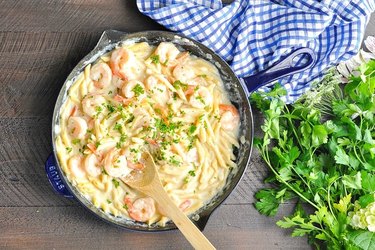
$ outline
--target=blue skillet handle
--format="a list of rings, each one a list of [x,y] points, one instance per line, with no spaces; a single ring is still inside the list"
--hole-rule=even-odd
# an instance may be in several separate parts
[[[297,73],[310,68],[314,65],[316,61],[316,57],[315,53],[312,49],[308,48],[300,48],[295,50],[290,54],[269,68],[254,75],[243,78],[243,80],[247,88],[250,93],[258,89],[259,88],[267,85],[282,77]],[[298,66],[293,66],[293,59],[298,56],[303,54],[308,55],[308,61],[302,65]]]
[[[63,181],[60,176],[60,173],[56,165],[56,160],[53,153],[51,153],[45,163],[45,170],[49,181],[55,191],[56,192],[61,195],[67,198],[73,199],[74,197],[69,191],[64,184]]]

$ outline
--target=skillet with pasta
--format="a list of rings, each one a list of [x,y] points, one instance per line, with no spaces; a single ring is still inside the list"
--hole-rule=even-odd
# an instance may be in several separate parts
[[[169,220],[151,197],[145,196],[121,182],[121,178],[134,171],[143,170],[141,155],[143,151],[152,152],[164,188],[176,205],[187,214],[191,214],[209,202],[224,186],[229,172],[237,169],[232,147],[239,147],[238,140],[239,116],[238,111],[229,101],[217,68],[207,61],[190,54],[186,51],[180,51],[173,43],[163,42],[156,47],[143,42],[124,45],[104,55],[92,65],[88,65],[69,89],[68,96],[60,111],[60,130],[55,142],[60,164],[69,181],[88,199],[97,207],[114,216],[119,216],[150,224],[157,223],[162,226]]]

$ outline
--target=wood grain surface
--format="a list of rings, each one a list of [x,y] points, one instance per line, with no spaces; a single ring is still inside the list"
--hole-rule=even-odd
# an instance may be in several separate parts
[[[190,249],[189,244],[177,230],[163,233],[144,233],[128,231],[114,227],[98,219],[81,206],[76,201],[67,199],[55,194],[49,184],[44,171],[44,162],[52,150],[51,137],[51,119],[55,101],[65,78],[78,61],[94,47],[101,33],[106,29],[116,29],[129,32],[163,28],[138,12],[134,0],[51,0],[47,1],[27,0],[0,0],[0,186],[0,249]],[[292,238],[287,235],[291,232],[276,227],[275,222],[293,209],[294,204],[284,204],[276,218],[268,218],[259,214],[253,207],[255,191],[264,186],[262,181],[268,172],[255,150],[248,170],[240,184],[222,206],[214,212],[208,223],[204,233],[218,249],[310,249],[305,238]],[[260,133],[259,129],[261,118],[256,112],[255,117],[256,134]],[[371,20],[369,33],[375,33],[375,21]]]

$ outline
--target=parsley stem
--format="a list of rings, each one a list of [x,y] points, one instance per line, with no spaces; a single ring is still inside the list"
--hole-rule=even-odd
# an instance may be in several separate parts
[[[284,180],[283,180],[276,170],[273,168],[269,160],[269,156],[268,158],[267,156],[266,161],[267,164],[271,170],[279,180],[283,183],[294,192],[304,200],[318,210],[320,208],[317,206],[298,191],[288,183]],[[268,153],[268,150],[265,151]]]
[[[357,158],[360,162],[362,165],[366,165],[365,164],[361,159],[358,154],[356,149],[357,145],[358,144],[354,145],[353,149],[354,153],[355,154]],[[363,158],[363,155],[362,156]]]
[[[330,189],[333,183],[334,183],[340,178],[342,177],[340,177],[338,178],[329,185],[327,189],[327,196],[328,206],[331,213],[337,222],[337,219],[333,211],[331,204],[330,193]]]
[[[302,147],[302,145],[299,139],[299,137],[295,129],[295,127],[290,117],[288,115],[287,119],[291,127],[295,137],[300,147],[301,149]],[[291,114],[287,106],[288,105],[284,105],[289,115],[291,115]]]
[[[303,182],[308,188],[311,193],[311,194],[315,195],[316,193],[313,192],[310,186],[305,180],[305,178],[301,177],[301,176],[291,164],[291,167],[293,170]]]

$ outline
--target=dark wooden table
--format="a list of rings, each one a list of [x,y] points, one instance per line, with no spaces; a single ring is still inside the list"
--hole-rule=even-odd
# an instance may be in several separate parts
[[[55,1],[19,0],[1,0],[0,5],[0,176],[0,249],[120,249],[127,248],[142,249],[146,248],[159,249],[183,249],[190,248],[189,244],[178,231],[159,233],[147,233],[133,232],[117,228],[99,220],[73,200],[65,199],[52,191],[44,172],[44,162],[52,150],[51,139],[51,118],[55,101],[65,78],[78,61],[93,48],[101,33],[106,29],[116,29],[126,31],[137,31],[163,28],[138,12],[134,0],[98,0],[94,1],[76,0]],[[222,206],[212,215],[204,232],[211,242],[219,249],[310,249],[305,238],[291,238],[288,231],[278,228],[274,222],[293,209],[294,204],[284,204],[276,218],[268,218],[259,214],[253,207],[255,191],[263,186],[262,181],[268,171],[255,151],[250,165],[241,183]],[[375,33],[375,19],[368,26],[369,33]],[[256,115],[256,133],[259,133],[259,114]]]

